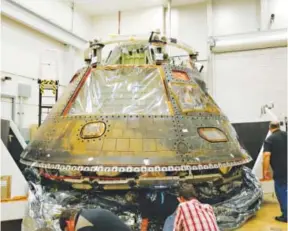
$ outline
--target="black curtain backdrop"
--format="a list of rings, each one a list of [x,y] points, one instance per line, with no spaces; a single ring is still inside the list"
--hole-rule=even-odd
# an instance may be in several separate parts
[[[249,123],[236,123],[232,124],[234,127],[239,137],[239,140],[243,148],[245,148],[253,159],[254,160],[247,164],[247,166],[251,168],[253,167],[263,143],[267,135],[269,127],[269,122],[253,122]]]

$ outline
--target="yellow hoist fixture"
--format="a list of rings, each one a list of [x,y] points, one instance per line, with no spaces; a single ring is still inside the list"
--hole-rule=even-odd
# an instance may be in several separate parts
[[[38,81],[39,87],[39,107],[38,122],[38,126],[40,126],[43,121],[42,120],[44,116],[43,117],[43,113],[47,115],[49,113],[53,106],[56,102],[58,98],[58,91],[59,81],[57,80],[43,80],[39,79]],[[47,96],[43,95],[45,94],[45,91],[52,91],[52,97],[51,95]],[[47,99],[49,98],[53,98],[53,101]],[[49,102],[45,102],[45,98],[47,101]],[[43,109],[46,109],[46,111],[43,111]]]

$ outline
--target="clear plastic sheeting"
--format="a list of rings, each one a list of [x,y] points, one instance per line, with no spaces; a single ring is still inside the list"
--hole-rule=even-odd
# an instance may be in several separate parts
[[[154,67],[125,66],[113,67],[102,68],[100,67],[92,71],[90,75],[82,87],[71,108],[69,114],[72,115],[86,114],[101,115],[133,114],[148,115],[169,115],[169,108],[167,102],[167,98],[161,77],[161,73],[160,68]]]
[[[183,113],[184,112],[202,111],[205,112],[219,112],[219,110],[217,106],[216,106],[211,98],[208,94],[205,94],[197,84],[193,84],[177,83],[173,82],[175,83],[171,83],[171,85],[172,91]]]
[[[64,182],[60,183],[56,187],[55,183],[50,182],[46,182],[42,179],[41,184],[30,183],[31,192],[29,196],[29,210],[28,214],[23,220],[22,227],[22,231],[37,231],[42,228],[48,228],[54,231],[60,231],[58,220],[62,211],[68,208],[100,208],[107,209],[114,213],[134,231],[140,230],[141,217],[140,212],[140,204],[139,200],[144,197],[149,197],[153,202],[156,191],[165,197],[164,201],[169,201],[173,197],[178,197],[174,187],[163,190],[150,189],[145,191],[130,190],[122,191],[114,191],[72,190]],[[213,181],[194,184],[199,196],[198,200],[204,203],[208,203],[212,204],[220,230],[232,230],[241,226],[252,216],[258,211],[262,202],[263,193],[259,182],[248,168],[244,167],[236,170],[242,173],[242,177],[223,184],[215,184]],[[162,221],[157,218],[150,220],[149,231],[157,231],[162,230],[166,215]]]

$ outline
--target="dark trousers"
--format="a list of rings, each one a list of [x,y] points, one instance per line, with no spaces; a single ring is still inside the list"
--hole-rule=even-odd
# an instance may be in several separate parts
[[[282,215],[283,216],[287,219],[287,182],[280,180],[278,180],[274,179],[275,187],[275,192],[281,209]]]

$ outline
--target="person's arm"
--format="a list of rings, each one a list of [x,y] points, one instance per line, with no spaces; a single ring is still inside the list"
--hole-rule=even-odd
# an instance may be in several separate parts
[[[272,176],[272,174],[270,170],[270,160],[272,145],[272,141],[268,138],[264,143],[263,160],[263,178],[266,180],[271,180]]]
[[[179,205],[176,213],[176,217],[174,223],[174,227],[173,231],[182,231],[183,229],[183,216],[182,212],[183,213],[181,205]]]
[[[141,227],[141,229],[139,230],[144,231],[148,231],[149,219],[147,218],[142,218]]]

